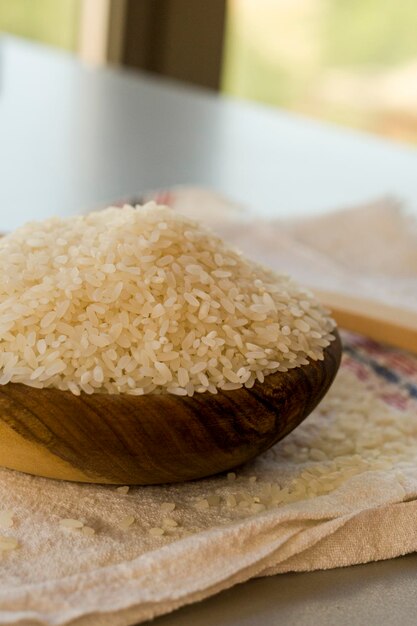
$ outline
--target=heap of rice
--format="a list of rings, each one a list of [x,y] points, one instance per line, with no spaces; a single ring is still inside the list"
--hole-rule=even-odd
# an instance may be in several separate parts
[[[17,382],[34,387],[54,387],[77,394],[99,392],[136,394],[167,393],[192,396],[194,392],[229,390],[251,386],[273,372],[281,372],[323,358],[323,350],[332,339],[333,322],[311,294],[284,275],[277,274],[246,259],[199,225],[166,207],[149,203],[142,207],[111,208],[83,216],[30,223],[0,240],[0,383]]]

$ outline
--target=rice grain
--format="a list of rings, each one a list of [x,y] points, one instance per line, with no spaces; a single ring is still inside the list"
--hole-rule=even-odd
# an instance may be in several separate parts
[[[0,240],[0,366],[0,384],[15,382],[37,387],[53,387],[75,393],[124,393],[138,395],[149,393],[171,393],[179,396],[205,392],[230,391],[264,381],[264,376],[304,365],[310,360],[322,360],[324,350],[333,338],[334,323],[310,292],[300,287],[284,274],[275,273],[246,259],[209,231],[177,212],[151,202],[142,207],[111,208],[83,216],[29,223]]]

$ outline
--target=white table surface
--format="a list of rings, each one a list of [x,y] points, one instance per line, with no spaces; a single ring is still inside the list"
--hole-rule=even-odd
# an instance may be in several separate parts
[[[389,194],[401,198],[409,207],[417,211],[417,152],[412,148],[263,107],[246,104],[129,72],[88,69],[66,54],[4,37],[0,44],[0,231],[9,230],[27,221],[56,214],[67,215],[152,189],[177,184],[198,184],[212,187],[266,215],[300,215],[352,204]],[[396,560],[324,572],[282,575],[250,582],[154,621],[155,626],[250,626],[295,625],[348,626],[412,625],[416,623],[414,602],[417,556],[412,555]]]
[[[43,218],[56,213],[69,214],[102,205],[151,188],[190,183],[210,186],[266,214],[295,215],[346,206],[388,194],[397,196],[417,211],[417,151],[413,148],[292,115],[281,111],[228,99],[203,91],[192,90],[133,73],[114,70],[96,70],[82,66],[68,54],[5,38],[0,44],[0,229],[11,229],[29,219]]]

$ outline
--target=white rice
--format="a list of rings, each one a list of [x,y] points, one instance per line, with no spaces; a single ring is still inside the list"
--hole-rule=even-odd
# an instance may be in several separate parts
[[[171,518],[164,518],[163,521],[163,527],[168,530],[172,530],[178,527],[178,523],[173,519]]]
[[[11,528],[14,524],[13,515],[13,511],[10,511],[6,510],[4,511],[0,511],[0,528],[2,529],[6,529]]]
[[[248,260],[201,226],[169,208],[149,203],[142,207],[111,208],[83,216],[30,223],[0,240],[0,384],[21,383],[34,387],[54,387],[74,394],[99,392],[132,394],[167,393],[192,396],[196,392],[217,393],[218,389],[231,390],[263,381],[265,375],[290,369],[323,358],[323,351],[333,338],[334,323],[309,291],[298,286],[288,276],[275,273]]]
[[[19,547],[19,543],[18,540],[13,537],[11,537],[0,535],[0,557],[3,552],[14,550]]]
[[[77,529],[82,529],[84,525],[84,522],[80,520],[71,518],[64,518],[59,521],[59,524],[61,528],[69,529],[73,530]]]
[[[119,528],[123,530],[123,529],[127,529],[135,523],[135,517],[131,515],[127,515],[120,520],[119,524]]]
[[[171,513],[176,507],[175,503],[173,502],[165,502],[160,505],[160,507],[162,512],[167,513]]]

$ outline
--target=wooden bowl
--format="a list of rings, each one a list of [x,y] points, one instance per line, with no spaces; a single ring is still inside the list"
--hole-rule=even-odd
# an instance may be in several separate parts
[[[271,374],[251,389],[244,388],[212,394],[196,394],[191,398],[168,394],[137,396],[100,394],[75,396],[71,393],[48,388],[36,389],[20,384],[0,385],[0,465],[32,474],[53,478],[87,482],[122,484],[153,484],[174,482],[200,478],[234,468],[269,448],[295,428],[313,410],[331,385],[339,366],[341,355],[341,342],[336,330],[335,339],[325,351],[323,361],[312,362],[284,373]]]

